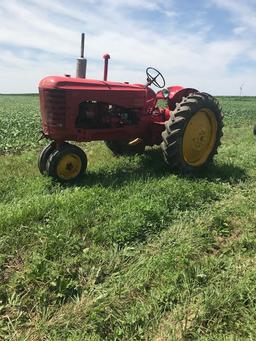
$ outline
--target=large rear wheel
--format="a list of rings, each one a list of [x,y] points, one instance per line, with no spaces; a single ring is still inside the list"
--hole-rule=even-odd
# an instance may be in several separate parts
[[[203,167],[211,161],[216,153],[219,146],[223,128],[223,115],[216,99],[205,93],[191,93],[180,102],[165,125],[166,129],[162,134],[163,141],[161,146],[165,160],[171,168],[176,168],[184,172],[189,172]]]

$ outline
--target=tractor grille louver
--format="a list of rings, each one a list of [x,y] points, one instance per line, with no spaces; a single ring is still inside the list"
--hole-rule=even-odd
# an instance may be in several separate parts
[[[57,90],[55,89],[53,90],[45,90],[43,91],[44,97],[44,108],[45,114],[46,124],[51,127],[62,128],[65,126],[65,112],[66,108],[65,91],[61,90]]]

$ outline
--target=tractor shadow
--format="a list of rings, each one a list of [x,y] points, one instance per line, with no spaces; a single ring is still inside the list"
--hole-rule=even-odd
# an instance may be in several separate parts
[[[179,172],[175,172],[169,169],[163,159],[161,151],[158,149],[148,149],[143,155],[139,156],[139,161],[136,165],[130,166],[129,161],[124,164],[121,160],[119,166],[113,170],[108,170],[88,171],[77,183],[62,185],[66,187],[74,186],[79,187],[99,185],[105,187],[118,188],[136,180],[147,181],[151,179],[164,178],[173,175],[181,178],[193,180],[194,179],[204,179],[211,182],[224,182],[234,184],[245,181],[248,177],[245,170],[233,164],[222,164],[212,163],[206,168],[193,174],[180,174]]]
[[[242,168],[233,164],[226,163],[222,164],[219,164],[213,163],[209,165],[204,169],[195,174],[190,175],[188,176],[192,179],[204,179],[210,182],[223,182],[231,184],[235,184],[246,181],[249,177],[245,169]]]
[[[66,184],[61,185],[67,187],[74,186],[79,187],[99,185],[104,187],[119,188],[137,180],[144,180],[146,181],[155,178],[162,178],[167,176],[171,174],[163,159],[160,150],[147,150],[144,154],[140,156],[135,156],[138,158],[136,164],[128,162],[134,156],[129,156],[125,157],[125,161],[120,159],[120,166],[119,164],[113,169],[101,169],[94,171],[88,169],[85,174],[80,180],[74,183]]]

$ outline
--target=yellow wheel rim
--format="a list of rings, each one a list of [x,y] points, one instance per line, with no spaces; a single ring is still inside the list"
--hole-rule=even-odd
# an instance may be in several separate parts
[[[216,117],[213,111],[207,108],[202,108],[192,116],[185,129],[183,141],[183,155],[184,159],[189,165],[194,166],[199,166],[203,164],[207,159],[213,149],[216,139],[217,128],[217,124]]]
[[[57,166],[56,172],[58,177],[61,179],[66,180],[70,180],[76,178],[79,174],[81,170],[82,164],[82,162],[79,156],[75,154],[71,153],[70,154],[64,155],[60,160]]]

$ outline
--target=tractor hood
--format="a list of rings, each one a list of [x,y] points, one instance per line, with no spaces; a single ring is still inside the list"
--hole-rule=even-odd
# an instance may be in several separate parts
[[[125,91],[129,90],[140,91],[145,91],[144,85],[140,84],[130,84],[126,82],[125,83],[96,80],[79,78],[66,77],[54,76],[47,76],[40,81],[39,85],[39,89],[46,89],[77,90],[107,90],[105,89],[114,90],[121,90]]]
[[[70,98],[78,102],[89,101],[96,101],[120,106],[126,108],[144,108],[146,100],[150,97],[154,97],[154,93],[152,89],[146,88],[141,84],[132,84],[117,82],[113,82],[87,79],[66,77],[52,76],[48,76],[40,81],[39,86],[40,94],[44,92],[60,91],[64,92]]]

